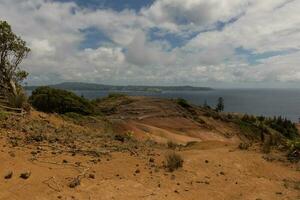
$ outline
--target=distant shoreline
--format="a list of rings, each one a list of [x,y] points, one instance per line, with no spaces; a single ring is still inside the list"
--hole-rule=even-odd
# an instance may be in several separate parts
[[[73,82],[66,82],[62,83],[53,85],[46,85],[53,88],[68,90],[75,90],[80,91],[84,90],[95,91],[132,91],[153,92],[157,92],[157,93],[165,91],[208,91],[213,90],[213,88],[207,87],[182,86],[137,86],[133,85],[123,86],[108,85],[100,84],[89,83]],[[25,90],[33,90],[41,86],[24,86]]]

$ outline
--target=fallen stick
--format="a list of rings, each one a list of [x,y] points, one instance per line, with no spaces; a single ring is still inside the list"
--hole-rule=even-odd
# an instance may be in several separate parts
[[[51,177],[48,179],[42,182],[43,183],[45,184],[50,188],[57,192],[61,192],[61,190],[58,185],[54,179],[56,178],[52,176],[53,177]],[[54,182],[57,188],[52,187],[49,182],[49,181],[53,179]]]

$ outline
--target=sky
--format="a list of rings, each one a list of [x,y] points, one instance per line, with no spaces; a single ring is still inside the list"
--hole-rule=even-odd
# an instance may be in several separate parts
[[[20,66],[31,74],[26,81],[28,85],[41,85],[72,81],[120,85],[180,85],[207,86],[221,88],[300,88],[300,0],[164,0],[0,0],[0,20],[5,20],[11,25],[14,32],[25,40],[31,49],[31,53]]]

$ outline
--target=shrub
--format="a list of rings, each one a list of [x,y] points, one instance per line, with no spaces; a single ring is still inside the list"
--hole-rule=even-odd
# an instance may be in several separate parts
[[[125,97],[128,95],[121,93],[110,93],[108,96],[108,98],[116,98]]]
[[[182,167],[183,166],[183,162],[184,162],[181,156],[180,155],[173,152],[173,153],[167,155],[166,158],[166,168],[171,172],[172,172]]]
[[[179,104],[181,107],[185,108],[187,108],[191,107],[188,102],[184,99],[180,98],[179,97],[176,101],[178,105]]]
[[[114,135],[114,139],[121,142],[129,141],[133,139],[133,135],[135,134],[131,131],[129,131],[124,134],[116,134]]]
[[[275,118],[270,118],[265,120],[265,123],[273,129],[279,132],[285,137],[288,139],[294,139],[299,137],[298,130],[295,124],[289,120],[286,119],[281,117],[273,117]]]
[[[37,110],[49,113],[57,113],[62,114],[70,112],[76,113],[84,115],[92,114],[93,112],[93,107],[91,103],[89,101],[82,97],[80,97],[73,93],[68,91],[46,87],[40,87],[33,91],[31,97],[30,95],[29,101]]]
[[[16,95],[9,95],[8,98],[9,105],[15,108],[22,108],[26,107],[27,101],[27,97],[25,93],[23,92],[21,92]]]
[[[170,149],[176,149],[176,148],[178,145],[172,141],[171,140],[167,142],[167,147]]]
[[[290,162],[294,162],[296,163],[300,161],[300,140],[299,138],[294,140],[290,140],[287,142],[288,152],[288,160],[292,161]]]
[[[300,151],[300,140],[299,138],[294,140],[289,140],[287,141],[287,145],[289,149],[290,152],[297,151],[295,150]]]

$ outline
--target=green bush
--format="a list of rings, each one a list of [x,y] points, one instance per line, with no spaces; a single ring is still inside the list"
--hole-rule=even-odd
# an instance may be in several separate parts
[[[287,119],[283,118],[280,116],[278,117],[277,117],[265,119],[265,124],[266,124],[273,129],[279,132],[285,137],[288,139],[292,139],[299,138],[298,130],[295,124],[291,121]]]
[[[32,105],[35,108],[40,111],[50,113],[55,113],[64,114],[70,112],[76,113],[84,115],[88,115],[93,113],[93,107],[91,103],[86,99],[82,97],[80,97],[73,93],[68,91],[46,87],[40,87],[33,91],[31,97],[30,95],[29,101]]]
[[[110,93],[108,96],[108,98],[117,98],[126,97],[127,95],[123,93]]]
[[[179,97],[176,101],[178,105],[179,104],[181,107],[185,108],[187,108],[191,107],[189,103],[184,99],[180,98]]]

